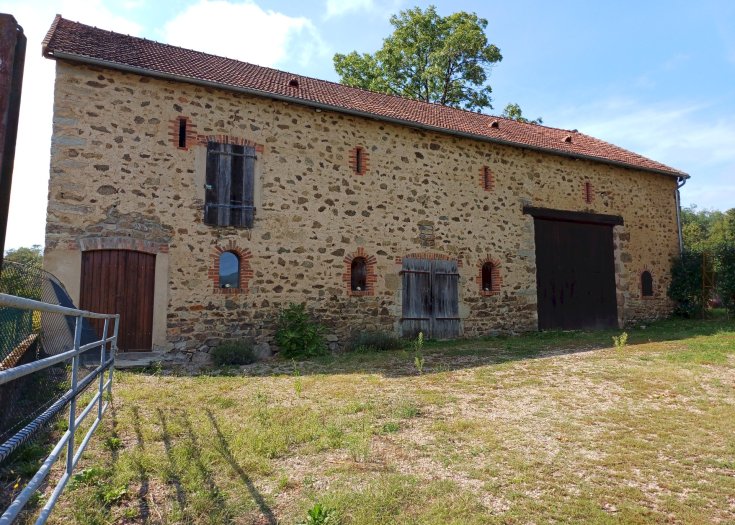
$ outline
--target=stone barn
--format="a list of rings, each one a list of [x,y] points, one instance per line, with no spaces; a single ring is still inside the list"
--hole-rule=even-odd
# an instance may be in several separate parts
[[[677,185],[688,177],[685,173],[579,132],[530,124],[371,92],[103,30],[56,17],[43,43],[43,55],[57,61],[45,259],[45,268],[59,277],[82,308],[122,313],[120,349],[203,353],[220,339],[243,337],[269,343],[278,311],[291,302],[302,303],[330,329],[330,341],[339,346],[356,330],[380,330],[410,337],[422,330],[428,337],[445,338],[537,330],[616,327],[669,315],[672,306],[666,295],[672,257],[678,253]]]

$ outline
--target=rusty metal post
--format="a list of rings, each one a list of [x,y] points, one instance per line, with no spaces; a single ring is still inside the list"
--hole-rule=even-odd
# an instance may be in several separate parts
[[[3,260],[12,178],[21,96],[23,71],[26,46],[26,38],[21,27],[17,23],[14,17],[8,14],[0,14],[0,266]]]

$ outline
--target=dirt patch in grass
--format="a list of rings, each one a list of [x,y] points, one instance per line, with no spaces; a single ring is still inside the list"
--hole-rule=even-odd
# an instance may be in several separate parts
[[[298,362],[278,362],[248,366],[236,374],[186,377],[117,373],[113,416],[107,419],[80,468],[102,468],[104,473],[92,483],[80,483],[66,492],[50,523],[297,523],[316,501],[328,506],[343,524],[406,523],[728,523],[735,518],[735,324],[671,322],[630,332],[629,346],[614,350],[609,334],[550,334],[426,345],[424,374],[418,374],[411,351],[395,351]],[[112,452],[102,444],[112,435],[120,439],[123,447]]]

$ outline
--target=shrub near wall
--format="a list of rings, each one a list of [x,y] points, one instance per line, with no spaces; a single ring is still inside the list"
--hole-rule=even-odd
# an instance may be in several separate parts
[[[255,362],[255,357],[252,346],[252,342],[241,340],[235,341],[224,342],[213,348],[210,353],[215,364],[219,366],[238,365],[243,365]]]
[[[718,249],[715,262],[715,267],[717,276],[716,283],[717,292],[723,303],[730,313],[735,312],[735,246],[731,245],[724,245]]]
[[[328,349],[324,337],[325,330],[323,325],[310,319],[304,304],[292,303],[281,311],[278,319],[275,340],[283,357],[310,357],[325,354]]]
[[[690,250],[683,253],[681,257],[675,259],[672,268],[672,281],[668,291],[668,296],[676,302],[675,314],[687,317],[693,317],[699,315],[704,306],[703,283],[703,255],[701,251]],[[729,312],[735,311],[735,247],[727,244],[722,244],[712,252],[713,269],[715,273],[715,292]]]
[[[674,259],[671,272],[671,283],[668,289],[668,296],[676,302],[675,314],[685,317],[694,317],[702,311],[702,253],[695,251],[684,251],[681,256]]]

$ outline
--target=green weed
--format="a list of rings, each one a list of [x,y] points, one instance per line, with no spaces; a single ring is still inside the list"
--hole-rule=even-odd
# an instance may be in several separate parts
[[[624,348],[627,344],[628,339],[628,335],[627,332],[623,332],[618,336],[613,336],[612,338],[615,348],[620,349]]]

